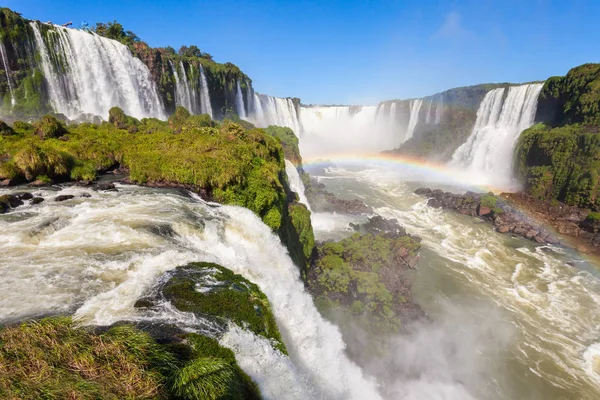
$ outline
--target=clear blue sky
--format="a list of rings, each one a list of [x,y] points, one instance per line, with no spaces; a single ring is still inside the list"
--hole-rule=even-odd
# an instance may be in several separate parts
[[[256,91],[273,95],[300,97],[304,103],[335,104],[371,104],[384,99],[419,97],[454,87],[487,82],[524,82],[564,74],[572,67],[583,63],[600,61],[600,0],[547,1],[543,0],[499,1],[482,0],[450,1],[371,1],[367,0],[321,1],[182,1],[105,0],[101,1],[69,0],[4,0],[1,4],[22,13],[27,18],[63,23],[72,20],[77,27],[83,21],[90,23],[116,20],[154,47],[196,44],[220,62],[232,61],[252,78]]]

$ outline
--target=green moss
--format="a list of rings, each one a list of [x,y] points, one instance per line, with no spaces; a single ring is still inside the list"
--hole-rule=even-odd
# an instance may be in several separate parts
[[[515,170],[524,182],[529,193],[537,198],[546,199],[556,199],[575,206],[596,208],[600,206],[599,192],[600,193],[598,170],[600,172],[600,137],[591,127],[576,125],[568,125],[562,127],[554,128],[537,126],[524,131],[521,135],[517,144],[515,160]]]
[[[75,326],[69,318],[58,317],[0,329],[0,396],[4,398],[53,399],[154,399],[176,398],[188,400],[205,399],[236,399],[259,400],[261,396],[258,387],[239,367],[232,352],[222,347],[213,339],[195,334],[184,335],[182,344],[159,345],[149,335],[130,325],[118,325],[101,334]]]
[[[178,268],[175,275],[166,283],[162,290],[163,294],[177,309],[187,312],[192,312],[215,319],[225,324],[230,320],[241,327],[246,327],[256,334],[272,340],[275,348],[286,354],[285,346],[281,340],[280,334],[267,297],[260,290],[258,286],[225,268],[213,263],[193,263]],[[206,290],[198,291],[197,286],[200,282]]]
[[[274,126],[270,126],[264,131],[277,138],[281,143],[283,147],[284,151],[285,158],[291,161],[295,165],[297,166],[302,164],[302,159],[300,154],[298,137],[294,133],[292,129],[287,127]]]
[[[350,237],[337,242],[327,242],[318,247],[318,257],[309,274],[309,284],[312,293],[320,299],[320,309],[327,314],[327,307],[343,308],[353,315],[366,313],[366,324],[369,330],[391,332],[399,330],[402,325],[397,309],[398,303],[406,301],[404,295],[398,292],[398,283],[389,282],[390,274],[397,279],[400,272],[398,263],[405,259],[416,256],[420,248],[420,243],[408,236],[370,235],[372,234],[361,235],[357,233]]]
[[[298,234],[303,250],[304,255],[306,260],[311,260],[315,247],[315,242],[313,230],[310,217],[311,217],[311,212],[302,204],[295,203],[288,206],[289,214],[291,218],[292,225]]]
[[[499,214],[503,213],[503,210],[499,207],[497,205],[497,198],[491,192],[490,194],[486,194],[481,197],[480,202],[480,206],[483,207],[489,208],[495,214]]]
[[[600,212],[591,212],[587,215],[586,219],[593,222],[597,222],[600,221]]]
[[[44,116],[38,121],[33,125],[36,134],[40,136],[40,138],[45,139],[58,138],[67,133],[65,126],[55,117],[50,115]]]

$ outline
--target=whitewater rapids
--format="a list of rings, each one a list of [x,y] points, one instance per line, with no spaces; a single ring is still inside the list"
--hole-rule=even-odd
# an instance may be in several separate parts
[[[100,192],[74,187],[63,189],[60,194],[74,194],[76,198],[63,202],[54,202],[57,193],[51,189],[39,190],[47,201],[37,206],[24,205],[0,217],[0,252],[4,255],[0,261],[0,323],[16,322],[25,318],[60,313],[73,313],[83,324],[106,325],[122,320],[146,319],[134,306],[137,299],[153,287],[164,272],[191,261],[206,261],[219,263],[257,284],[269,298],[290,357],[283,356],[261,338],[234,326],[219,340],[233,350],[240,365],[258,384],[266,399],[380,399],[377,388],[344,353],[344,344],[338,329],[320,316],[300,279],[298,270],[277,237],[249,210],[237,207],[210,205],[187,193],[119,185],[118,192]],[[180,315],[162,316],[177,320]],[[81,198],[84,193],[92,197]]]

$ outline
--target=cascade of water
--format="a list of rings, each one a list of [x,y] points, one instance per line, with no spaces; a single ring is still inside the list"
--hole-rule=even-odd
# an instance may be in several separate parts
[[[419,115],[420,111],[423,101],[422,99],[414,99],[416,100],[411,100],[410,105],[410,118],[409,120],[406,134],[404,138],[404,142],[408,140],[413,137],[414,131],[419,121]]]
[[[0,40],[0,54],[6,76],[8,86],[11,98],[11,104],[13,107],[16,103],[16,100],[14,94],[12,83],[11,72],[10,67],[6,53],[6,49],[2,40]]]
[[[396,102],[394,102],[390,104],[389,121],[390,130],[393,132],[394,128],[396,124],[396,110],[397,106]]]
[[[110,107],[119,106],[128,114],[137,118],[150,117],[164,118],[164,112],[156,87],[145,64],[133,55],[126,46],[114,40],[101,37],[94,33],[54,26],[48,32],[48,43],[43,37],[36,22],[31,22],[37,49],[40,54],[40,62],[49,90],[50,102],[56,112],[64,114],[72,120],[82,113],[88,113],[107,118]],[[52,58],[47,45],[52,45]]]
[[[180,61],[180,67],[182,71],[182,75],[183,85],[188,106],[186,106],[190,113],[194,114],[198,114],[198,110],[196,106],[197,102],[196,101],[196,95],[195,91],[193,87],[191,87],[191,83],[188,78],[185,69],[184,65],[182,61]],[[193,74],[193,65],[190,64],[190,69]]]
[[[278,237],[251,211],[237,207],[211,207],[192,197],[173,192],[130,186],[120,186],[118,192],[108,194],[80,188],[67,188],[67,193],[79,195],[84,191],[93,196],[85,199],[78,196],[68,204],[50,201],[30,209],[30,215],[16,222],[0,221],[0,269],[0,324],[10,320],[21,320],[27,316],[76,311],[76,316],[81,323],[108,325],[120,320],[155,319],[162,321],[163,315],[135,308],[135,301],[153,287],[164,272],[191,261],[206,261],[219,263],[258,285],[268,298],[290,356],[286,357],[274,350],[267,341],[235,327],[219,340],[233,350],[239,363],[265,391],[265,399],[325,398],[330,399],[380,399],[375,386],[364,377],[360,369],[348,359],[339,330],[320,315],[300,278],[299,272]],[[168,226],[176,233],[172,236],[157,233],[152,227]],[[51,190],[42,189],[44,197],[56,196]],[[36,240],[31,240],[31,231],[36,231]],[[167,313],[166,319],[178,317]]]
[[[213,114],[212,107],[210,99],[210,94],[208,86],[206,77],[202,66],[200,63],[200,86],[201,108],[201,113],[210,115],[211,118],[213,118]]]
[[[176,66],[170,61],[169,61],[175,80],[175,91],[176,105],[181,106],[185,108],[192,113],[193,113],[191,106],[190,98],[189,85],[182,62],[180,62],[180,67],[182,71],[181,77]]]
[[[444,110],[444,99],[443,95],[439,95],[440,98],[436,105],[435,118],[435,123],[436,125],[440,123],[443,116]]]
[[[310,212],[311,208],[305,194],[305,188],[301,178],[296,168],[292,162],[286,159],[285,161],[286,167],[286,171],[291,190],[297,193],[299,198],[300,203],[305,205]]]
[[[253,100],[254,105],[248,119],[260,127],[266,127],[270,125],[275,125],[288,127],[292,129],[296,135],[300,135],[302,128],[300,120],[292,99],[288,98],[282,98],[253,93]]]
[[[433,102],[434,98],[432,97],[431,97],[428,103],[426,114],[426,117],[425,124],[429,125],[430,124],[432,119],[432,114],[431,116]]]
[[[512,176],[512,162],[514,147],[521,132],[533,124],[537,105],[537,99],[544,84],[529,84],[509,87],[507,95],[503,88],[493,90],[487,93],[478,110],[475,125],[471,135],[466,142],[457,149],[453,155],[451,164],[472,171],[491,183],[499,185],[511,184]]]
[[[244,102],[244,100],[239,79],[237,82],[236,103],[236,109],[238,116],[242,119],[246,119],[246,112]]]

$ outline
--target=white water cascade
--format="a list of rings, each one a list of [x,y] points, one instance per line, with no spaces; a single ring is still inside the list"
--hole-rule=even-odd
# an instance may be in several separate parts
[[[191,113],[195,113],[195,111],[191,99],[190,88],[185,71],[184,66],[182,62],[180,62],[180,67],[182,72],[180,77],[178,70],[175,65],[171,62],[169,62],[174,75],[176,87],[175,86],[176,102],[176,106],[181,106],[187,109]]]
[[[245,119],[247,118],[246,113],[244,102],[244,98],[242,93],[241,86],[239,80],[237,81],[236,102],[237,114],[241,119]]]
[[[76,119],[79,114],[86,113],[97,115],[107,119],[109,109],[114,106],[120,106],[126,114],[139,118],[148,117],[164,118],[163,108],[154,82],[147,67],[140,59],[136,58],[126,46],[116,41],[101,37],[94,33],[73,29],[54,26],[48,31],[49,41],[44,40],[36,22],[31,22],[35,37],[36,46],[40,53],[42,70],[48,84],[51,104],[56,112],[64,114],[70,119]],[[49,52],[56,56],[51,59]]]
[[[208,86],[206,77],[202,65],[200,65],[200,86],[201,108],[201,113],[210,115],[211,118],[213,118],[213,114],[212,107],[210,99],[210,94]]]
[[[416,100],[411,100],[410,105],[410,117],[405,137],[404,138],[404,142],[408,140],[413,137],[415,129],[419,121],[419,117],[421,106],[422,108],[423,100],[421,99],[414,99]]]
[[[11,78],[11,73],[10,66],[8,62],[8,58],[6,54],[6,50],[3,42],[0,39],[0,54],[2,61],[3,66],[6,76],[8,87],[10,92],[11,100],[11,105],[13,108],[16,103]]]
[[[536,112],[538,96],[544,84],[540,83],[508,87],[508,92],[503,88],[494,89],[487,93],[478,110],[475,125],[471,135],[466,142],[457,149],[453,155],[451,165],[466,169],[489,184],[505,186],[512,184],[512,161],[515,144],[521,132],[533,124]]]
[[[302,131],[302,126],[295,107],[293,100],[289,98],[282,98],[264,95],[255,93],[252,108],[248,117],[249,120],[259,127],[266,127],[270,125],[274,125],[290,127],[298,137]]]
[[[305,188],[297,169],[294,164],[290,161],[286,159],[285,162],[287,175],[291,190],[298,194],[299,199],[300,203],[305,205],[310,212],[311,208],[305,194]]]
[[[183,192],[118,185],[118,192],[101,192],[75,187],[65,188],[59,193],[77,196],[65,202],[54,202],[57,193],[48,188],[39,190],[46,201],[38,206],[24,205],[0,220],[0,309],[1,323],[21,320],[27,317],[60,313],[74,313],[81,323],[107,325],[120,320],[187,319],[179,313],[156,314],[133,307],[136,300],[154,287],[165,272],[192,261],[216,262],[256,283],[268,297],[290,357],[283,356],[262,339],[235,326],[219,341],[233,350],[239,363],[259,385],[266,399],[379,399],[375,385],[364,377],[360,369],[347,358],[339,329],[321,317],[300,278],[299,272],[278,237],[251,211],[237,207],[209,205]],[[85,192],[90,198],[81,197]]]

